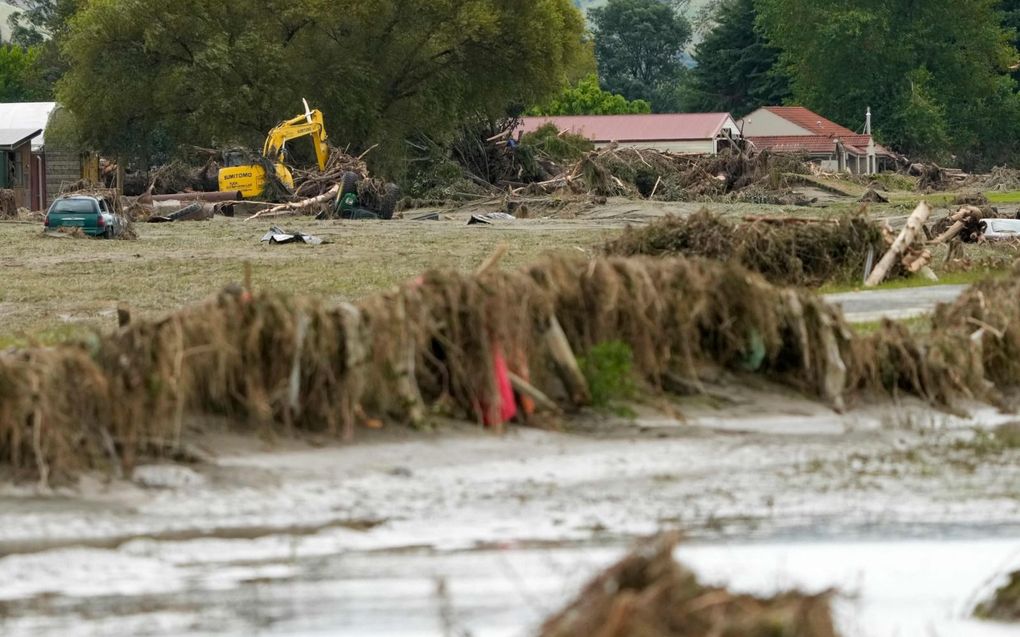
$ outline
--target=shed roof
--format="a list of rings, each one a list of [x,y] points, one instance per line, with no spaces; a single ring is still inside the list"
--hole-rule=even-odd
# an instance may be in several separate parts
[[[0,103],[0,129],[28,129],[45,131],[50,115],[57,106],[56,102],[23,102],[19,103]],[[33,150],[40,150],[44,144],[44,132],[33,139]]]
[[[652,114],[581,116],[524,117],[520,132],[533,132],[547,123],[553,123],[561,130],[583,135],[595,142],[643,142],[716,139],[728,122],[735,126],[729,113],[689,113],[685,114]]]
[[[11,150],[19,147],[42,134],[42,129],[16,129],[0,128],[0,149],[7,150]]]

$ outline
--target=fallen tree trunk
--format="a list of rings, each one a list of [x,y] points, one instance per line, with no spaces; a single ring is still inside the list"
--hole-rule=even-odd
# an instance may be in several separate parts
[[[335,199],[340,192],[341,185],[337,184],[321,195],[301,201],[278,205],[245,218],[246,222],[257,218],[268,217],[272,217],[297,214],[314,206],[329,202],[330,200]]]
[[[922,201],[908,219],[906,225],[887,252],[876,266],[865,282],[865,287],[873,287],[879,285],[885,278],[890,270],[909,246],[913,245],[927,220],[931,214],[931,208],[926,202]]]
[[[575,406],[586,406],[591,404],[591,393],[586,379],[580,368],[567,338],[557,318],[553,315],[545,335],[545,341],[555,365],[572,401]]]

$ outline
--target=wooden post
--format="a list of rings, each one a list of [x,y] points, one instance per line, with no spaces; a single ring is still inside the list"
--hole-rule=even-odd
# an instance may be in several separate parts
[[[922,201],[909,217],[905,226],[889,250],[878,263],[865,283],[865,287],[873,287],[879,285],[885,278],[892,267],[908,247],[913,244],[931,214],[931,209],[926,202]]]
[[[545,335],[545,340],[560,376],[564,383],[572,401],[579,406],[591,404],[591,394],[586,380],[573,353],[568,340],[557,318],[553,316],[550,320],[549,327]]]

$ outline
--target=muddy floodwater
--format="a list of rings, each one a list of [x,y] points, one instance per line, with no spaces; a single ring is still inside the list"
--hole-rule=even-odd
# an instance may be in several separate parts
[[[707,582],[765,595],[787,588],[840,591],[835,611],[845,637],[972,636],[1015,635],[1018,628],[968,619],[974,605],[1020,565],[1020,450],[989,444],[984,432],[1013,418],[984,408],[959,418],[917,407],[863,407],[846,416],[771,390],[738,392],[726,409],[690,406],[683,421],[649,414],[614,425],[596,423],[571,433],[518,430],[499,437],[464,428],[433,436],[405,436],[348,447],[275,444],[272,450],[225,436],[199,441],[215,458],[205,464],[142,466],[130,480],[86,479],[72,489],[43,494],[28,486],[8,487],[0,496],[0,635],[19,635],[528,635],[575,594],[587,579],[622,555],[634,538],[665,529],[680,529],[687,537],[676,556]]]

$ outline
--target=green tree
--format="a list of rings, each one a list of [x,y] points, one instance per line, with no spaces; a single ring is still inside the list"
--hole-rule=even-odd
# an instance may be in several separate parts
[[[594,73],[584,78],[575,85],[566,89],[558,96],[544,106],[530,110],[529,114],[550,116],[571,115],[602,115],[651,113],[651,106],[647,101],[641,100],[629,101],[622,96],[601,89],[598,78]]]
[[[1011,36],[1011,43],[1015,49],[1020,49],[1020,0],[1002,0],[1000,8],[1002,12],[1002,22],[1003,26]],[[1020,67],[1017,63],[1020,59],[1012,65],[1013,75],[1014,80],[1020,80]]]
[[[268,128],[299,110],[302,97],[323,111],[336,144],[358,148],[382,144],[371,156],[378,162],[403,157],[406,138],[422,131],[437,140],[452,135],[459,122],[478,113],[500,116],[511,106],[541,103],[555,95],[590,62],[582,15],[569,0],[366,0],[354,4],[316,0],[268,0],[262,3],[146,0],[90,0],[74,18],[63,51],[72,66],[59,85],[59,96],[86,126],[90,142],[111,153],[148,159],[183,144],[222,145],[229,143],[260,144]]]
[[[67,64],[60,54],[60,47],[68,33],[70,19],[83,4],[85,0],[23,0],[19,5],[23,9],[12,14],[9,19],[13,43],[39,50],[35,62],[40,80],[46,88],[47,97],[51,97],[56,82],[67,69]]]
[[[649,101],[657,112],[675,110],[678,105],[675,90],[685,71],[683,53],[693,34],[690,24],[679,9],[682,3],[659,0],[610,0],[605,6],[590,10],[589,16],[595,41],[595,52],[601,81],[606,90],[622,95],[629,100],[644,99]]]
[[[39,55],[39,49],[35,47],[26,49],[16,45],[0,45],[0,101],[9,102],[36,101],[48,97],[48,88],[39,76],[37,63]]]
[[[697,111],[728,112],[740,118],[761,106],[782,104],[790,94],[789,79],[778,65],[779,50],[771,46],[756,27],[757,13],[753,0],[725,0],[718,5],[713,20],[715,26],[697,46],[695,57],[697,65],[691,72],[685,99],[686,110]]]
[[[1014,145],[1020,119],[1020,105],[1008,69],[1017,55],[1009,40],[1011,35],[1003,26],[998,0],[924,0],[758,0],[759,21],[770,41],[782,50],[781,61],[792,80],[794,99],[836,121],[861,122],[866,108],[872,107],[878,136],[909,155],[938,159],[952,159],[971,167],[1004,162],[1016,156]]]

